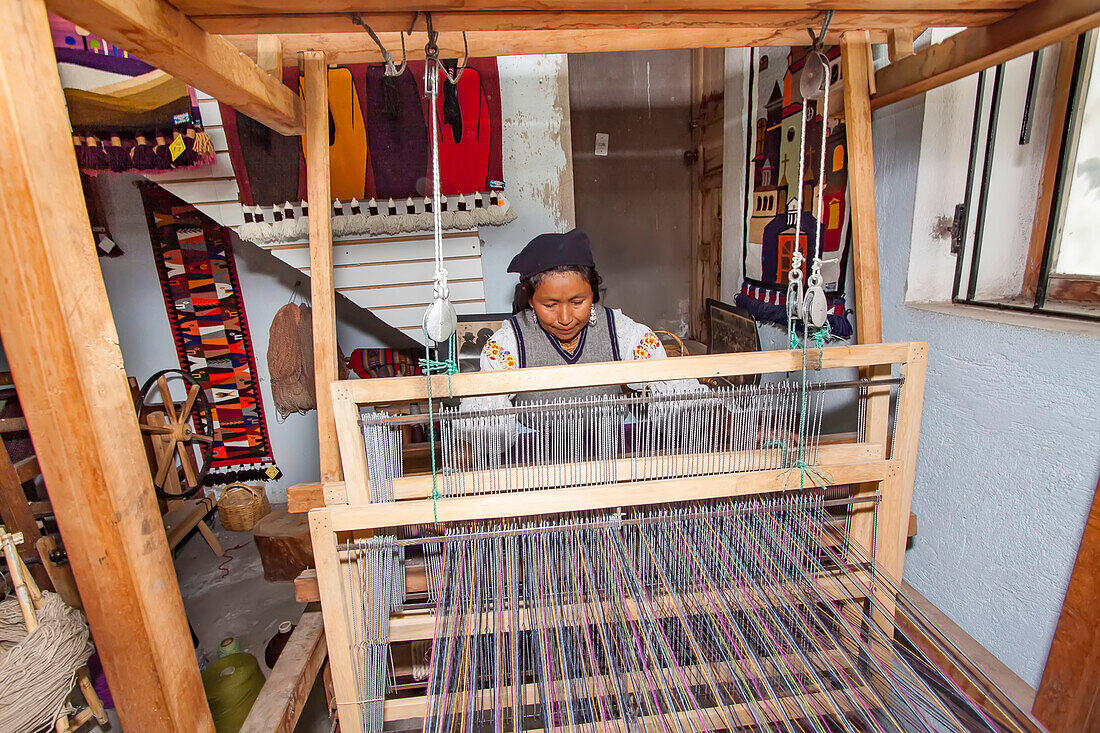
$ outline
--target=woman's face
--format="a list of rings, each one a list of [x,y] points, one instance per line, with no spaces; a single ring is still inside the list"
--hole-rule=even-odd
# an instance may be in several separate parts
[[[541,327],[560,341],[567,342],[576,337],[587,323],[593,304],[593,292],[588,280],[581,273],[567,271],[551,273],[542,278],[530,299],[530,304]]]

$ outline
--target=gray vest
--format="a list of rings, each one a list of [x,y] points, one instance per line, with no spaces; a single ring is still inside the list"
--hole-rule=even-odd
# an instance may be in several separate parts
[[[621,360],[613,312],[595,303],[596,325],[586,325],[581,331],[577,345],[572,355],[562,348],[556,338],[541,328],[533,310],[527,309],[508,319],[516,336],[519,368],[616,361]],[[620,385],[524,393],[516,394],[515,404],[548,400],[558,400],[578,397],[615,396],[622,394]]]

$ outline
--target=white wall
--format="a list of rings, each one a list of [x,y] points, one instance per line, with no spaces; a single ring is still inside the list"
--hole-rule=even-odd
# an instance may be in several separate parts
[[[913,507],[919,518],[919,531],[906,558],[906,579],[1030,684],[1038,685],[1096,484],[1100,463],[1096,438],[1100,433],[1099,394],[1095,366],[1100,349],[1097,338],[1003,324],[961,315],[935,313],[905,305],[906,281],[914,274],[910,256],[933,244],[930,233],[913,221],[930,213],[915,208],[919,162],[921,179],[944,158],[921,158],[924,101],[914,100],[883,109],[874,118],[874,141],[884,335],[886,341],[925,340],[931,344]],[[965,171],[965,157],[952,161]],[[924,136],[941,134],[925,126]]]
[[[544,232],[565,232],[575,226],[567,55],[498,57],[503,125],[503,164],[507,195],[518,215],[518,219],[503,227],[483,227],[480,231],[484,244],[482,264],[485,279],[486,305],[489,312],[510,312],[517,277],[506,273],[508,263],[530,239]]]

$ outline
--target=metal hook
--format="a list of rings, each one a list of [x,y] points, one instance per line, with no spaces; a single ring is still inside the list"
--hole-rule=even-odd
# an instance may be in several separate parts
[[[812,45],[814,49],[819,51],[824,47],[824,43],[827,32],[834,14],[834,10],[827,10],[824,14],[820,32],[815,35],[813,28],[806,28],[811,39]]]
[[[407,58],[404,45],[404,36],[401,37],[402,43],[403,59],[400,69],[395,65],[391,55],[382,43],[380,39],[373,29],[364,21],[361,14],[357,12],[343,13],[352,23],[361,27],[366,31],[378,47],[382,55],[384,64],[386,68],[385,75],[391,77],[396,77],[401,75],[405,71],[407,64]]]
[[[429,42],[425,47],[426,61],[433,61],[452,85],[456,85],[460,79],[468,64],[469,59],[468,42],[466,32],[462,32],[464,47],[464,56],[462,64],[453,75],[439,62],[438,33],[433,26],[431,12],[424,12]]]

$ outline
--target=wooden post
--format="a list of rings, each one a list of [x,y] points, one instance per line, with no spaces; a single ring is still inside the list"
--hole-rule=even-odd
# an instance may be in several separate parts
[[[1100,667],[1095,661],[1100,653],[1100,483],[1087,519],[1071,578],[1033,708],[1034,715],[1052,731],[1092,731],[1100,727],[1100,711],[1096,704],[1100,691]]]
[[[6,132],[0,150],[0,259],[0,329],[49,494],[124,729],[186,733],[214,731],[200,677],[138,427],[80,184],[43,0],[0,0],[0,13],[17,42],[0,47],[0,128]]]
[[[882,342],[882,337],[874,179],[873,154],[869,79],[872,72],[869,63],[869,42],[863,32],[844,32],[841,42],[844,107],[847,144],[848,184],[852,210],[851,219],[853,237],[856,323],[857,341],[861,344]]]
[[[848,177],[854,257],[856,335],[858,344],[880,343],[882,339],[872,135],[870,104],[870,44],[865,32],[851,31],[841,35],[841,54],[847,150]],[[885,452],[888,428],[890,392],[888,386],[868,390],[866,401],[865,435],[867,441],[880,444]],[[873,511],[865,507],[854,511],[850,531],[852,538],[870,550],[873,533]],[[890,367],[860,368],[860,377],[867,378],[890,376]],[[902,485],[900,479],[884,482],[881,488],[884,494]],[[870,494],[879,489],[876,484],[858,486],[857,494]]]
[[[342,480],[342,473],[330,388],[331,383],[338,380],[335,307],[332,254],[328,84],[328,72],[325,53],[320,51],[305,51],[306,136],[305,143],[308,200],[310,205],[309,221],[310,268],[315,377],[321,483]]]

